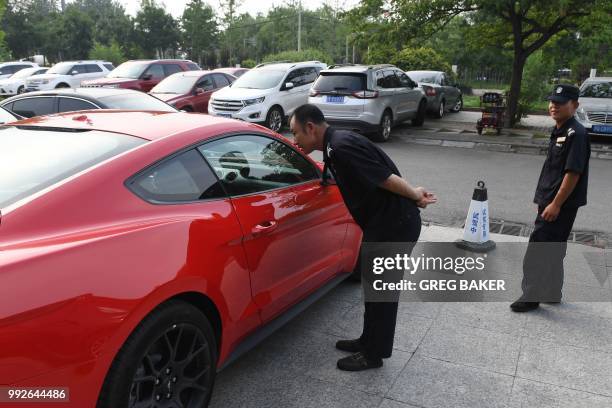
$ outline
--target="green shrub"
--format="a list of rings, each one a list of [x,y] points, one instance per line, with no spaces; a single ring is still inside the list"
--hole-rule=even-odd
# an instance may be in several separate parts
[[[451,66],[443,57],[432,48],[421,47],[419,48],[404,48],[392,58],[391,63],[405,71],[420,70],[426,70],[443,71],[451,74]]]
[[[274,54],[269,54],[263,58],[263,62],[284,61],[298,62],[305,61],[320,61],[329,64],[333,62],[332,58],[327,54],[321,51],[314,49],[306,49],[299,52],[297,51],[286,51]]]
[[[251,59],[246,59],[241,62],[241,67],[246,68],[253,68],[257,65],[256,61],[255,61]]]
[[[116,66],[122,63],[126,59],[120,47],[114,40],[109,46],[96,42],[95,41],[94,45],[89,54],[89,59],[99,60],[103,60],[111,62]]]

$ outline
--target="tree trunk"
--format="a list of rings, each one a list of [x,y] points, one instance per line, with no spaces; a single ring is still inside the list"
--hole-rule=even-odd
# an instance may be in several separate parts
[[[524,66],[527,58],[524,51],[520,49],[518,50],[515,49],[513,61],[510,88],[507,101],[507,107],[505,121],[505,126],[512,127],[520,120],[519,113],[519,100]]]

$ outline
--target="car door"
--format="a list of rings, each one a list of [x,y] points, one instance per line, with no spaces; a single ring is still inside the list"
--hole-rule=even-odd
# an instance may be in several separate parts
[[[6,108],[14,113],[23,117],[28,118],[55,113],[57,112],[57,102],[55,97],[50,96],[48,97],[26,97],[13,102],[10,107],[7,104]]]
[[[290,116],[296,108],[306,103],[307,103],[308,97],[309,86],[305,81],[306,69],[302,68],[298,68],[289,72],[281,87],[283,107],[285,116]],[[289,89],[285,87],[286,83],[293,83],[293,88]]]
[[[101,66],[97,64],[85,64],[85,67],[87,71],[86,77],[88,80],[100,78],[104,76],[105,72]]]
[[[397,70],[396,73],[398,77],[400,84],[400,88],[402,92],[406,94],[406,104],[405,115],[404,119],[411,118],[415,116],[418,110],[419,105],[423,95],[418,87],[403,71]]]
[[[396,74],[395,70],[391,69],[387,69],[383,71],[384,77],[384,84],[386,88],[393,92],[392,99],[392,108],[394,112],[394,122],[398,123],[402,121],[406,118],[409,107],[409,100],[408,95],[405,89],[401,87],[400,81]]]
[[[70,82],[70,86],[74,88],[79,87],[82,81],[88,79],[87,73],[88,74],[86,66],[83,64],[79,64],[81,65],[76,65],[71,68],[70,73],[68,80]]]
[[[459,99],[460,95],[460,91],[455,85],[448,74],[443,74],[444,78],[445,87],[447,95],[451,95],[452,100],[452,104],[448,104],[449,108],[450,108],[454,107],[457,103]]]
[[[142,81],[140,82],[141,90],[145,92],[149,92],[152,88],[164,78],[165,72],[162,64],[157,63],[153,63],[145,70],[141,76]]]
[[[287,144],[271,137],[259,134],[229,136],[206,143],[199,148],[216,173],[230,197],[243,229],[244,237],[243,241],[251,273],[252,294],[255,302],[261,309],[262,321],[268,321],[337,274],[343,257],[342,247],[348,225],[345,206],[336,186],[321,186],[319,170],[299,152]]]
[[[204,113],[208,113],[208,104],[211,96],[213,92],[217,90],[215,83],[213,80],[212,75],[208,74],[201,77],[196,83],[194,87],[194,92],[193,101],[195,111]]]

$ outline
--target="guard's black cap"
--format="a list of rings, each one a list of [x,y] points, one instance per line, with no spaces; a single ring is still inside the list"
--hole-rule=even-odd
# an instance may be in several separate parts
[[[562,84],[560,85],[556,85],[549,96],[548,95],[547,100],[560,103],[564,103],[570,100],[578,100],[579,96],[579,88],[573,85]]]

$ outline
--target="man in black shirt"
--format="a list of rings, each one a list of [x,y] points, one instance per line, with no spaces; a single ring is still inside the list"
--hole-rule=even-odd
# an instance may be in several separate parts
[[[584,127],[573,117],[578,106],[579,88],[569,85],[557,85],[549,97],[549,113],[556,123],[551,135],[546,159],[541,172],[533,201],[538,205],[538,213],[523,264],[522,296],[510,306],[514,312],[524,312],[538,308],[540,301],[557,303],[561,300],[564,273],[563,260],[566,254],[567,242],[579,207],[586,205],[590,151],[591,153],[589,138]]]
[[[328,126],[322,113],[316,106],[307,104],[297,108],[292,117],[290,125],[297,145],[308,155],[315,150],[323,151],[325,166],[333,175],[347,207],[356,223],[363,229],[363,242],[417,242],[421,228],[421,221],[418,207],[424,208],[428,205],[437,202],[435,196],[421,187],[414,188],[403,178],[395,165],[382,149],[361,135],[346,130],[336,130]],[[349,371],[358,371],[382,366],[382,359],[391,357],[396,322],[398,303],[394,302],[365,302],[364,325],[360,339],[338,341],[335,347],[355,354],[337,361],[338,368]]]

